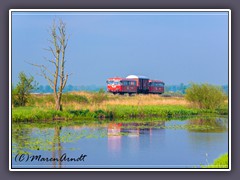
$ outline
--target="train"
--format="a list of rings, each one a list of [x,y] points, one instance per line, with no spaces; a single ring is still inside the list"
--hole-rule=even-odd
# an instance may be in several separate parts
[[[145,76],[134,75],[130,75],[125,78],[120,77],[108,78],[106,82],[107,84],[107,91],[110,93],[124,95],[122,94],[128,93],[129,95],[136,94],[160,94],[164,93],[164,87],[165,83],[163,81],[159,80],[152,80]]]

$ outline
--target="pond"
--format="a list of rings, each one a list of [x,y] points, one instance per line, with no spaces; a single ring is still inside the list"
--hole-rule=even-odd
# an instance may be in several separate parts
[[[222,154],[228,152],[228,117],[216,117],[212,118],[206,117],[195,117],[184,120],[172,119],[174,120],[155,120],[143,121],[131,120],[101,121],[90,123],[81,121],[74,123],[43,123],[39,124],[33,123],[12,123],[12,168],[198,168],[202,165],[210,164]]]

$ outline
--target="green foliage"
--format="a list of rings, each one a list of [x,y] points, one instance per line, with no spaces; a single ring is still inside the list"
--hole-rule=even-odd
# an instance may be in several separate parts
[[[179,118],[187,117],[195,115],[208,115],[206,114],[215,115],[219,115],[218,111],[212,111],[210,110],[189,108],[182,106],[175,106],[171,105],[167,106],[140,106],[116,105],[117,106],[110,105],[105,110],[99,109],[92,111],[88,109],[71,110],[67,110],[60,112],[53,110],[37,108],[29,107],[20,107],[12,109],[12,121],[33,121],[37,120],[38,121],[44,120],[65,119],[65,120],[72,119],[78,119],[85,118],[90,119],[105,118],[114,119],[119,118],[123,119],[136,118]]]
[[[200,84],[200,85],[192,83],[190,87],[186,90],[186,97],[185,95],[186,100],[187,100],[192,103],[197,107],[203,109],[208,109],[213,110],[217,108],[221,107],[221,106],[226,98],[226,96],[223,91],[220,87],[207,84]]]
[[[12,84],[12,102],[13,106],[25,106],[28,101],[30,97],[30,93],[37,87],[36,81],[35,83],[33,76],[27,77],[27,76],[24,72],[20,72],[19,75],[19,81],[15,88]]]
[[[166,91],[162,94],[160,95],[163,97],[183,97],[184,96],[182,92],[178,91],[175,92],[171,91],[166,92]]]
[[[214,160],[213,164],[211,164],[207,166],[201,166],[204,168],[228,168],[228,153],[226,153],[222,155],[218,158]]]
[[[152,105],[146,106],[135,106],[121,105],[118,105],[114,106],[109,106],[108,109],[113,115],[113,117],[120,118],[137,118],[142,117],[140,118],[149,117],[176,117],[192,115],[196,115],[200,113],[201,112],[196,109],[190,109],[183,106],[150,106]]]
[[[104,89],[101,88],[98,92],[99,93],[94,93],[93,97],[92,98],[92,103],[97,104],[99,104],[108,99],[108,98],[104,90]]]
[[[63,94],[62,99],[62,101],[66,103],[69,102],[83,103],[87,103],[85,104],[89,103],[89,101],[87,97],[83,95],[78,95],[66,93],[67,94]]]

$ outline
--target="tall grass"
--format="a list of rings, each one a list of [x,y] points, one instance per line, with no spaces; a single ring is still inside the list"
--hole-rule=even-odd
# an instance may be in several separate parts
[[[70,106],[83,105],[87,106],[87,105],[91,106],[94,104],[98,104],[102,106],[113,105],[130,105],[135,106],[156,105],[178,105],[187,106],[190,104],[182,97],[162,97],[158,95],[150,95],[152,94],[146,95],[134,95],[130,97],[125,95],[116,95],[108,94],[101,92],[94,93],[92,92],[70,92],[72,93],[67,93],[63,94],[63,106]],[[27,105],[30,106],[36,106],[40,107],[44,106],[49,107],[54,107],[54,99],[52,94],[42,94],[38,95],[32,95],[30,101]]]
[[[91,119],[96,118],[134,118],[157,117],[177,117],[201,114],[228,114],[228,110],[227,103],[223,106],[215,110],[201,109],[194,108],[190,106],[184,98],[176,97],[162,97],[158,95],[137,95],[133,96],[117,95],[107,94],[103,92],[92,93],[86,92],[74,92],[63,94],[62,105],[63,103],[63,111],[59,112],[54,110],[55,105],[53,95],[49,94],[43,95],[32,95],[31,99],[25,108],[12,108],[12,121],[22,121],[29,120],[33,121],[38,120],[67,119],[72,119],[87,118]]]
[[[137,106],[154,105],[159,105],[157,106],[164,105],[179,105],[188,106],[189,104],[184,98],[180,97],[162,97],[158,95],[148,94],[150,95],[136,95],[131,97],[125,96],[116,96],[114,97],[110,96],[109,100],[104,102],[107,105],[130,105]]]
[[[56,105],[55,104],[54,98],[52,94],[41,94],[37,95],[32,95],[27,105],[29,106],[42,107],[52,108]],[[78,104],[85,105],[90,103],[89,99],[86,96],[82,95],[75,94],[69,93],[64,93],[62,97],[62,104],[65,106],[73,105]]]

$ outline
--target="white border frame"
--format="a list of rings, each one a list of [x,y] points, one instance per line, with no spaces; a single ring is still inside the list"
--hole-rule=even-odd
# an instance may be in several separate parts
[[[229,9],[10,9],[9,12],[9,171],[231,171],[231,10]],[[12,143],[11,145],[12,139],[11,125],[12,117],[11,89],[12,77],[12,39],[12,27],[11,29],[12,21],[12,12],[36,12],[34,11],[45,12],[47,11],[52,12],[72,12],[76,11],[81,12],[107,12],[111,11],[122,12],[141,12],[139,11],[146,12],[184,12],[228,12],[228,94],[229,92],[228,98],[228,102],[229,108],[228,113],[229,125],[228,136],[229,142],[228,146],[229,152],[228,151],[229,157],[229,168],[227,169],[174,169],[167,169],[163,168],[155,169],[139,169],[135,168],[131,169],[93,169],[70,169],[72,168],[66,169],[57,169],[52,168],[46,169],[18,169],[12,168]]]

